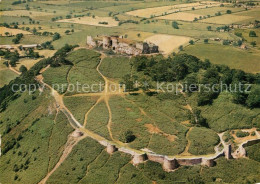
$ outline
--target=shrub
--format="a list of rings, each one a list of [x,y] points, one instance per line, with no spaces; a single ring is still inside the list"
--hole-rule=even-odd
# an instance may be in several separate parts
[[[255,32],[256,31],[250,31],[249,33],[249,37],[256,37],[257,36]]]
[[[129,143],[135,140],[136,137],[135,136],[132,131],[129,130],[125,132],[120,136],[120,141],[121,141],[125,143]]]
[[[236,136],[242,138],[240,137],[245,137],[249,136],[249,133],[248,132],[244,132],[240,130],[236,132]]]
[[[231,14],[233,12],[231,10],[227,10],[226,12],[227,14]]]
[[[179,24],[175,21],[172,22],[172,27],[175,29],[179,29],[178,25]]]

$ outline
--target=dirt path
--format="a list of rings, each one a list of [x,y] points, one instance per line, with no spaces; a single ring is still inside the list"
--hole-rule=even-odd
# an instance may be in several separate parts
[[[49,172],[48,173],[45,177],[45,178],[40,181],[39,184],[45,184],[46,182],[49,178],[59,167],[66,159],[71,152],[74,146],[76,146],[78,142],[86,137],[86,135],[80,136],[81,137],[76,137],[74,136],[75,132],[75,131],[71,133],[68,137],[67,144],[66,142],[65,146],[62,156],[61,155],[60,159],[53,169]]]
[[[15,73],[19,75],[23,74],[15,69],[16,68],[11,67],[11,66],[10,64],[8,68]]]
[[[189,128],[188,132],[186,134],[186,139],[188,142],[185,148],[185,150],[179,155],[185,156],[189,156],[193,155],[189,153],[189,150],[191,143],[190,139],[188,138],[190,133],[193,128],[192,126],[191,128]]]
[[[89,109],[85,115],[83,127],[86,127],[88,116],[90,113],[96,106],[97,105],[103,100],[103,97],[100,97],[93,106]]]

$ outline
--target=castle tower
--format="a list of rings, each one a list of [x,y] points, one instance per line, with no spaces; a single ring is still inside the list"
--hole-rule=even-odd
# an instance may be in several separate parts
[[[107,153],[111,154],[115,152],[116,150],[117,152],[117,149],[115,145],[108,144],[106,149]]]
[[[118,46],[118,38],[114,36],[115,37],[111,37],[112,45],[111,46],[113,50],[116,50]]]
[[[225,158],[228,159],[232,159],[232,148],[230,143],[229,145],[225,145],[224,148]]]
[[[103,39],[103,49],[108,49],[111,45],[112,47],[112,42],[110,38],[111,37],[104,36]]]
[[[212,159],[202,159],[202,161],[201,165],[209,167],[213,167],[215,164],[214,160]]]
[[[133,160],[131,161],[133,161],[133,165],[139,165],[137,164],[142,163],[148,159],[146,154],[134,154]]]
[[[178,166],[177,160],[174,158],[175,159],[170,159],[166,157],[165,159],[164,157],[163,168],[167,171],[171,171],[177,168]]]

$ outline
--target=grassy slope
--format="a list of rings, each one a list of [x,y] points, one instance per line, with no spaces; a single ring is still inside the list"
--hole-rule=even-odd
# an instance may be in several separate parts
[[[181,97],[177,97],[176,95],[174,99],[165,99],[162,96],[160,101],[157,97],[150,97],[146,95],[141,95],[133,96],[135,95],[129,96],[126,98],[136,104],[131,108],[136,111],[135,109],[140,107],[146,112],[147,116],[146,115],[141,123],[146,124],[153,124],[153,126],[157,126],[161,131],[167,134],[174,135],[177,137],[172,143],[164,136],[160,134],[154,134],[150,137],[149,148],[154,151],[163,154],[170,154],[172,155],[177,154],[183,151],[187,142],[186,143],[185,135],[187,128],[183,126],[180,122],[188,120],[188,110],[184,109],[182,105],[183,102]],[[144,129],[147,133],[148,129],[141,126],[140,122],[138,122],[139,127],[138,131]],[[144,131],[140,131],[142,136]],[[121,116],[123,116],[120,112]]]
[[[108,111],[106,106],[105,102],[101,101],[103,102],[101,102],[95,106],[95,108],[89,113],[87,121],[86,128],[109,140],[111,139],[107,128],[107,125],[109,117]]]
[[[256,161],[260,162],[260,143],[247,147],[246,148],[247,153],[249,158]]]
[[[122,79],[123,76],[131,73],[131,67],[129,59],[125,57],[108,57],[104,59],[100,68],[101,73],[107,77],[110,78],[118,80]]]
[[[231,100],[231,96],[232,95],[223,93],[216,99],[212,105],[208,105],[199,108],[202,110],[202,115],[206,118],[211,129],[216,130],[214,131],[220,132],[231,129],[248,128],[255,127],[259,127],[259,113],[259,109],[255,109],[251,110],[247,108],[240,105],[234,104]]]
[[[191,142],[191,144],[189,148],[189,153],[196,155],[201,155],[215,153],[214,148],[219,142],[220,141],[218,136],[213,130],[204,128],[196,127],[194,127],[189,134],[188,138]]]
[[[103,90],[102,84],[104,84],[104,80],[103,79],[97,71],[96,68],[100,61],[100,57],[99,59],[100,54],[91,50],[81,49],[71,53],[67,58],[67,59],[71,61],[74,65],[68,74],[68,80],[70,84],[74,84],[75,85],[79,84],[80,86],[79,90],[75,90],[69,93],[73,94],[78,93],[94,92],[99,92]],[[83,89],[84,86],[89,87]],[[100,89],[100,85],[101,83],[101,87]],[[72,91],[72,88],[68,88],[71,89]]]
[[[65,97],[64,99],[64,103],[68,108],[74,116],[79,122],[83,124],[85,117],[85,115],[90,108],[94,105],[97,99],[95,98],[97,97]]]
[[[44,81],[45,82],[50,85],[54,87],[54,89],[58,91],[59,93],[63,93],[66,92],[68,85],[67,79],[67,75],[69,71],[72,66],[68,65],[63,65],[59,67],[51,67],[48,69],[43,73]]]
[[[1,166],[0,171],[1,182],[8,183],[29,183],[27,184],[38,182],[46,175],[48,168],[52,168],[56,163],[59,156],[63,150],[62,150],[67,138],[68,133],[72,130],[62,115],[59,115],[56,122],[54,121],[55,117],[55,108],[52,106],[53,102],[49,95],[48,90],[42,94],[35,93],[34,96],[37,98],[33,100],[31,96],[26,93],[22,94],[22,96],[11,102],[6,110],[0,114],[1,123],[0,128],[2,136],[2,148],[6,147],[9,141],[13,139],[17,139],[15,146],[5,154],[0,157]],[[11,128],[10,132],[3,134],[4,129],[5,131],[8,124]],[[16,164],[19,171],[13,171]],[[16,174],[18,178],[14,181]]]
[[[7,69],[1,69],[0,72],[0,87],[2,87],[6,84],[8,84],[11,80],[15,79],[18,75],[12,71],[6,68]]]

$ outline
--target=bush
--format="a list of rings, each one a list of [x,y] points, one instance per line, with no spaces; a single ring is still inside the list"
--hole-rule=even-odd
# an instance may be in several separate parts
[[[236,136],[240,138],[242,137],[246,137],[250,135],[248,132],[244,132],[240,130],[236,132]]]
[[[179,24],[175,21],[172,22],[172,27],[175,29],[179,29],[178,25]]]
[[[125,132],[120,136],[120,141],[121,141],[125,143],[129,143],[135,140],[136,137],[135,136],[132,131],[129,130]]]
[[[227,10],[226,12],[227,14],[231,14],[233,12],[231,10]]]
[[[192,40],[191,40],[188,42],[192,45],[194,45],[194,41]]]
[[[255,32],[256,31],[250,31],[249,33],[249,37],[256,37],[257,36]]]

